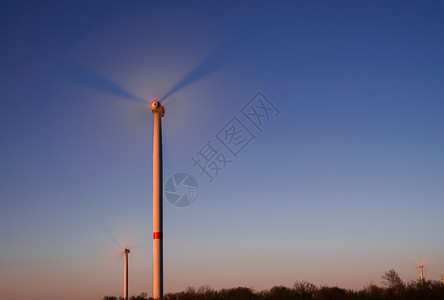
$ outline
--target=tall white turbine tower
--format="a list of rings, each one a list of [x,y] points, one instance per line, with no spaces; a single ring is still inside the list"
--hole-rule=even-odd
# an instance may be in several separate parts
[[[153,150],[153,299],[163,299],[163,197],[162,193],[163,181],[163,171],[162,148],[162,138],[161,119],[165,114],[165,110],[159,101],[154,101],[151,105],[151,109],[154,116]]]
[[[128,300],[128,255],[130,252],[130,250],[126,248],[123,251],[123,252],[125,255],[124,273],[124,299],[127,300]]]

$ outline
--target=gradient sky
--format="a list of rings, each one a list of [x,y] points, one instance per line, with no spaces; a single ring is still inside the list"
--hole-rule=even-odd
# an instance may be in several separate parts
[[[123,295],[123,265],[112,237],[128,248],[137,245],[130,254],[130,295],[152,292],[152,113],[144,107],[153,99],[166,96],[164,124],[164,178],[181,171],[194,175],[201,189],[195,204],[182,209],[164,203],[165,292],[172,292],[207,284],[216,289],[245,286],[260,290],[304,280],[320,285],[359,289],[372,282],[379,284],[383,273],[393,267],[405,281],[419,277],[418,262],[424,262],[426,278],[438,280],[444,269],[443,213],[444,209],[444,34],[443,4],[439,1],[305,1],[291,2],[253,1],[209,3],[202,2],[100,1],[13,1],[2,3],[0,21],[1,134],[0,289],[4,299],[100,299],[105,295]],[[191,159],[207,141],[215,141],[219,130],[235,115],[257,136],[211,183],[193,167]],[[242,117],[241,108],[260,90],[281,112],[266,122],[261,133]]]

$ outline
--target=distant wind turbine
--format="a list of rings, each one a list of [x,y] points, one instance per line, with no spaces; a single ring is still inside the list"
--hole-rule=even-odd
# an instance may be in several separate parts
[[[419,261],[418,263],[418,260],[416,264],[417,266],[420,270],[420,281],[422,288],[424,285],[424,265],[426,265],[426,262],[424,258],[422,256]]]
[[[128,254],[132,251],[130,250],[137,248],[144,247],[148,244],[145,242],[141,243],[131,247],[123,247],[119,240],[113,233],[109,227],[109,226],[105,224],[101,224],[99,227],[110,239],[120,250],[120,258],[121,260],[123,256],[124,258],[124,280],[123,284],[124,292],[124,299],[127,300],[129,299],[129,261]]]
[[[424,287],[424,283],[423,268],[424,267],[421,263],[421,265],[419,265],[420,271],[420,276],[421,286]]]
[[[124,272],[124,300],[128,300],[128,255],[130,252],[130,250],[126,248],[122,250],[125,255]]]

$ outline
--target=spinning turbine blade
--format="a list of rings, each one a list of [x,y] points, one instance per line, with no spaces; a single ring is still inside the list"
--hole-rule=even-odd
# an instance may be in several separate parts
[[[124,247],[120,244],[118,240],[112,232],[110,228],[107,224],[102,224],[98,226],[110,239],[119,249],[124,249]]]
[[[115,83],[110,80],[105,78],[94,71],[73,60],[69,59],[62,64],[63,69],[61,72],[61,77],[71,82],[97,90],[129,100],[139,103],[143,104],[147,104],[148,102],[133,95]]]
[[[234,41],[228,41],[221,46],[207,57],[204,61],[195,68],[169,90],[159,101],[164,103],[175,93],[203,78],[227,66],[232,63],[236,60],[240,58],[240,52]]]

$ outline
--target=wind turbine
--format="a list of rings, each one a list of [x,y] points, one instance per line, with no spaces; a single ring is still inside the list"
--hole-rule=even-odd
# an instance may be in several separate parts
[[[130,252],[131,251],[127,248],[123,249],[123,251],[125,255],[124,274],[124,300],[128,300],[128,255]]]
[[[130,248],[125,248],[121,251],[124,253],[124,300],[128,300],[129,298],[129,291],[128,293],[129,285],[129,262],[128,255],[131,251]],[[131,247],[132,249],[136,248],[144,246],[142,245],[144,244],[139,244],[139,245]]]
[[[99,227],[108,237],[119,250],[120,254],[120,262],[123,256],[124,258],[124,280],[123,284],[124,292],[124,299],[127,300],[129,299],[129,260],[128,255],[132,250],[136,248],[145,247],[147,243],[143,242],[133,246],[129,247],[128,246],[124,247],[117,237],[113,233],[111,229],[108,225],[104,224],[100,224]]]
[[[424,287],[424,266],[426,265],[426,261],[422,256],[419,261],[417,259],[416,265],[420,270],[420,282],[422,287]]]
[[[163,183],[163,172],[162,149],[162,136],[161,119],[165,114],[165,110],[159,101],[154,101],[151,105],[151,109],[154,116],[153,145],[153,299],[163,299],[163,195],[162,191]]]
[[[167,92],[160,99],[153,102],[148,107],[154,115],[153,156],[153,299],[163,299],[163,176],[162,143],[162,133],[161,118],[164,117],[165,109],[162,104],[171,99],[172,95],[213,73],[223,68],[239,58],[239,49],[230,42],[226,42],[213,52],[180,80]],[[130,92],[85,66],[75,61],[69,60],[64,65],[68,70],[68,74],[62,72],[63,77],[67,77],[78,84],[108,93],[134,102],[147,104],[145,100],[135,96]]]
[[[421,264],[420,266],[419,264],[420,272],[420,276],[421,286],[424,287],[424,281],[423,270],[424,266]]]

